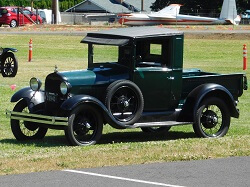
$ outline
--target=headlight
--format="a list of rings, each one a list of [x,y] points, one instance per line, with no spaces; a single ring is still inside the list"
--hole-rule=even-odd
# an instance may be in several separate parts
[[[67,82],[62,82],[60,85],[60,90],[63,96],[64,95],[65,95],[69,93],[71,88],[71,85]]]
[[[33,91],[37,91],[41,88],[42,82],[38,79],[33,77],[33,78],[30,79],[30,87]]]
[[[3,52],[3,49],[4,48],[0,47],[0,56]]]

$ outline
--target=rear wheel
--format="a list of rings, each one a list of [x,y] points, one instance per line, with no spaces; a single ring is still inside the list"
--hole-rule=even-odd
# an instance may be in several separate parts
[[[66,137],[71,145],[78,146],[84,146],[96,144],[101,137],[103,128],[103,120],[101,115],[99,111],[94,107],[90,105],[84,104],[83,104],[74,109],[71,113],[69,117],[68,127],[65,129],[65,133]]]
[[[225,135],[228,131],[230,124],[230,114],[228,109],[227,106],[223,100],[218,98],[212,97],[213,98],[208,98],[203,101],[197,110],[193,126],[194,131],[198,137],[221,137]]]
[[[41,127],[39,127],[36,123],[24,121],[22,120],[17,120],[11,119],[11,129],[16,139],[21,141],[24,140],[28,140],[41,139],[45,136],[47,132],[47,128]],[[29,113],[29,112],[26,101],[24,100],[20,100],[15,106],[13,110],[13,111],[18,112]]]
[[[15,77],[16,73],[17,75],[18,66],[18,62],[15,56],[12,52],[7,52],[7,54],[6,52],[2,58],[1,67],[1,72],[3,77]]]

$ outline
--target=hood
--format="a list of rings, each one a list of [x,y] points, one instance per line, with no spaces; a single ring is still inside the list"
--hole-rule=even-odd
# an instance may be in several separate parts
[[[82,85],[80,86],[89,85],[94,85],[109,84],[109,83],[119,79],[128,79],[128,70],[119,68],[107,68],[101,67],[103,68],[93,68],[85,70],[81,70],[62,72],[58,72],[57,74],[61,76],[63,80],[67,81],[68,82],[73,86]]]
[[[122,79],[128,79],[129,77],[128,69],[119,67],[120,68],[113,68],[115,67],[109,68],[100,67],[98,68],[92,68],[85,70],[68,71],[62,72],[55,72],[50,74],[46,77],[45,86],[45,90],[55,93],[59,92],[61,82],[66,81],[71,84],[73,93],[78,94],[84,90],[95,87],[95,86],[99,86],[103,87],[105,85],[109,85],[111,82]]]

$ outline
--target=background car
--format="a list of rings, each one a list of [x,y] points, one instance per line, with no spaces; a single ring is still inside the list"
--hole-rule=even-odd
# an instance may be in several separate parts
[[[30,24],[34,23],[41,24],[42,24],[42,18],[38,15],[35,14],[29,10],[25,8],[11,7],[0,7],[0,26],[2,26],[4,24],[10,25],[10,27],[15,27],[19,25]],[[18,15],[18,11],[19,9],[19,13]]]

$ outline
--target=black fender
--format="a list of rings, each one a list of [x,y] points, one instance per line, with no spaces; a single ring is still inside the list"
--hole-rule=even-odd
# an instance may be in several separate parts
[[[45,99],[45,96],[44,91],[33,91],[30,87],[26,87],[16,92],[11,98],[11,102],[17,102],[22,99],[26,99],[25,100],[27,103],[29,109],[31,112],[33,107],[42,103],[44,103]]]
[[[78,106],[82,104],[91,104],[98,108],[101,112],[102,111],[104,119],[108,122],[112,121],[113,122],[115,123],[116,120],[108,110],[106,106],[98,99],[94,97],[87,95],[78,95],[71,97],[62,103],[60,107],[63,111],[65,111],[68,116],[70,112],[71,111]],[[116,125],[112,125],[113,127],[119,129],[123,129],[127,127],[122,125],[123,124],[117,124],[116,122]],[[108,123],[110,124],[112,123]]]
[[[208,97],[216,97],[220,98],[225,101],[226,105],[227,105],[230,112],[231,117],[239,118],[239,111],[236,107],[236,104],[234,99],[232,95],[224,86],[217,84],[210,83],[208,84],[203,84],[197,87],[191,91],[187,97],[186,101],[184,104],[183,109],[181,113],[179,121],[183,121],[184,120],[193,121],[197,110],[203,100]],[[182,118],[184,118],[184,119],[180,119]]]
[[[6,53],[9,51],[13,52],[17,52],[18,50],[14,48],[3,48],[3,54],[2,54],[3,56],[5,52]]]

